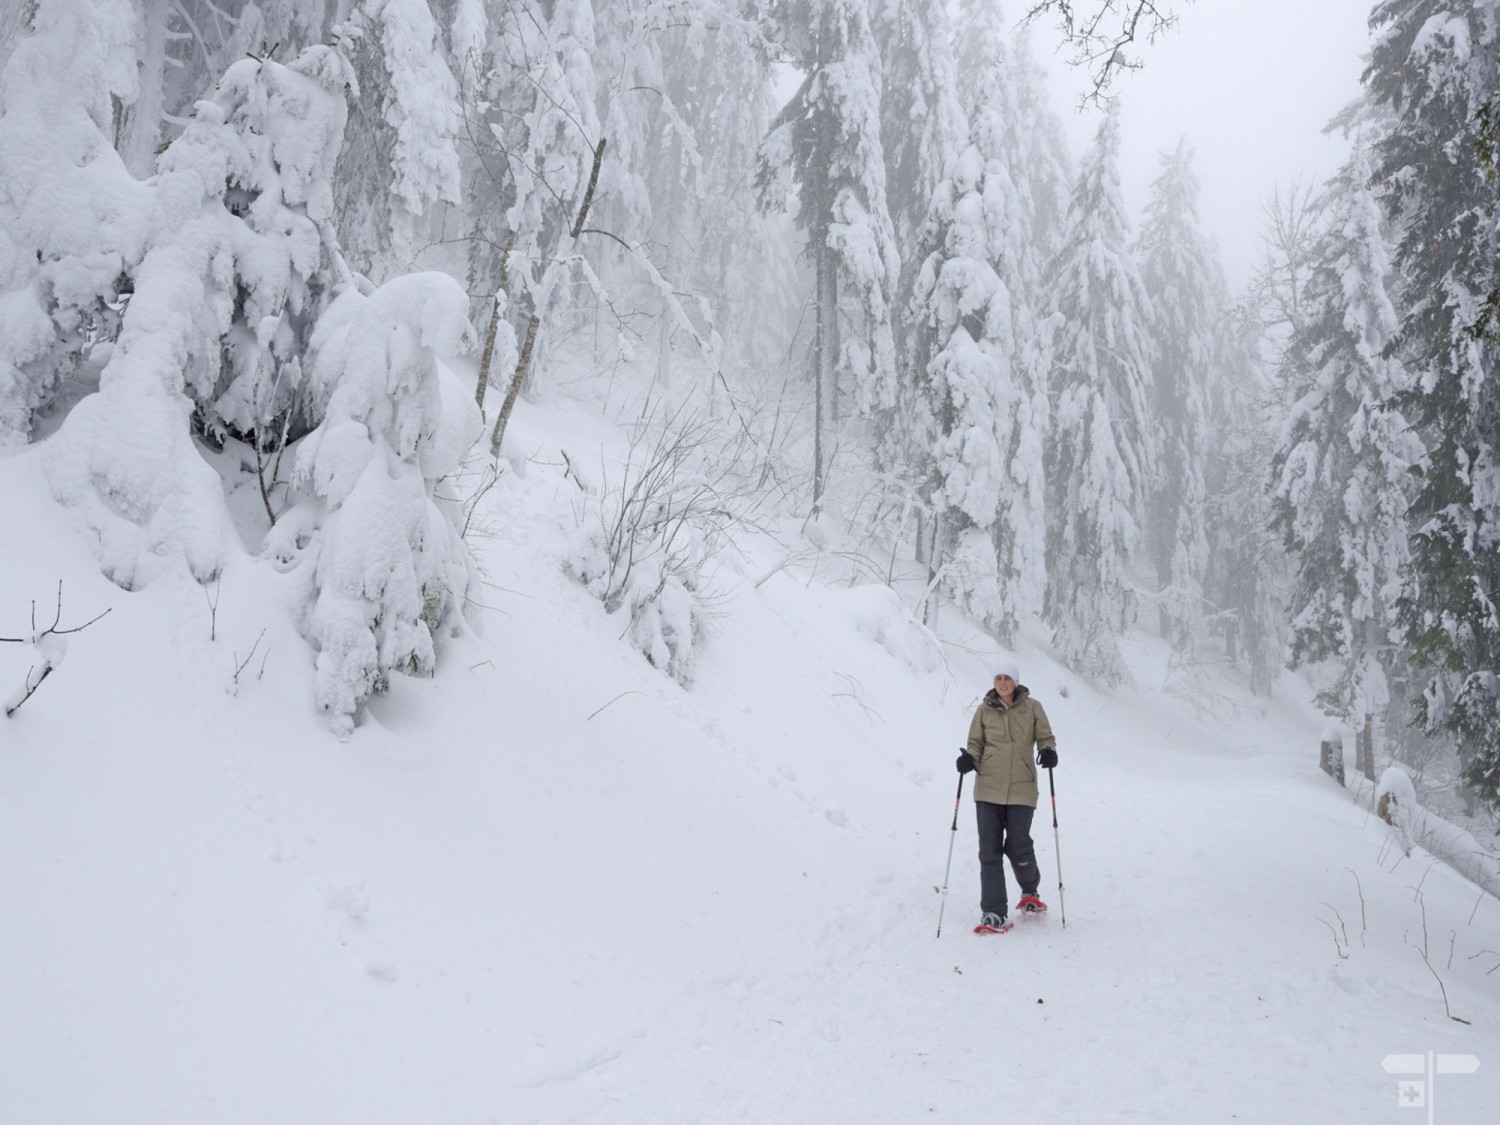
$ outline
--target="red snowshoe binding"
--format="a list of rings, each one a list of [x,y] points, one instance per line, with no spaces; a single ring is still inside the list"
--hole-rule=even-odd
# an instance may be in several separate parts
[[[973,932],[977,934],[1003,934],[1008,932],[1014,927],[1014,923],[1008,920],[1003,916],[991,913],[985,913]]]

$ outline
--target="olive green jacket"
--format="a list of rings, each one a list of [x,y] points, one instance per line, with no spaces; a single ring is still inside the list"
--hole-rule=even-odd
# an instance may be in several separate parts
[[[1057,746],[1044,709],[1024,685],[1017,685],[1011,706],[1007,709],[994,689],[988,692],[973,716],[966,749],[978,766],[973,799],[994,804],[1036,806],[1038,801],[1038,768],[1035,763],[1034,749]]]

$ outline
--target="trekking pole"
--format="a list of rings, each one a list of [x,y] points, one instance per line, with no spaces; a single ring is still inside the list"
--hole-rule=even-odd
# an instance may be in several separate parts
[[[1060,855],[1060,843],[1058,835],[1058,828],[1055,787],[1053,776],[1053,769],[1049,767],[1048,770],[1053,820],[1055,853],[1057,859],[1058,873],[1058,890],[1061,924],[1065,929],[1066,921],[1064,891]]]
[[[964,775],[960,774],[958,784],[949,850],[944,879],[941,891],[940,912],[936,936],[940,938],[943,915],[945,908],[954,845],[958,828],[958,818],[964,780]]]

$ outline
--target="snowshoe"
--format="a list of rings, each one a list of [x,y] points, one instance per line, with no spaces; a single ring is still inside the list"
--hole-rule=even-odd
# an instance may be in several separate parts
[[[1027,894],[1021,896],[1017,903],[1017,908],[1019,913],[1034,915],[1046,912],[1048,907],[1036,894]]]
[[[1009,932],[1015,924],[1007,920],[1004,916],[992,913],[985,913],[980,922],[974,929],[975,934],[1003,934]]]

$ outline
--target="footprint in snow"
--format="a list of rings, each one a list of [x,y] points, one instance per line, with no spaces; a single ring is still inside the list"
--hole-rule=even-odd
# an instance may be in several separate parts
[[[362,881],[358,884],[333,886],[325,892],[325,900],[330,908],[340,911],[354,921],[362,921],[368,913],[370,906],[370,898]]]

